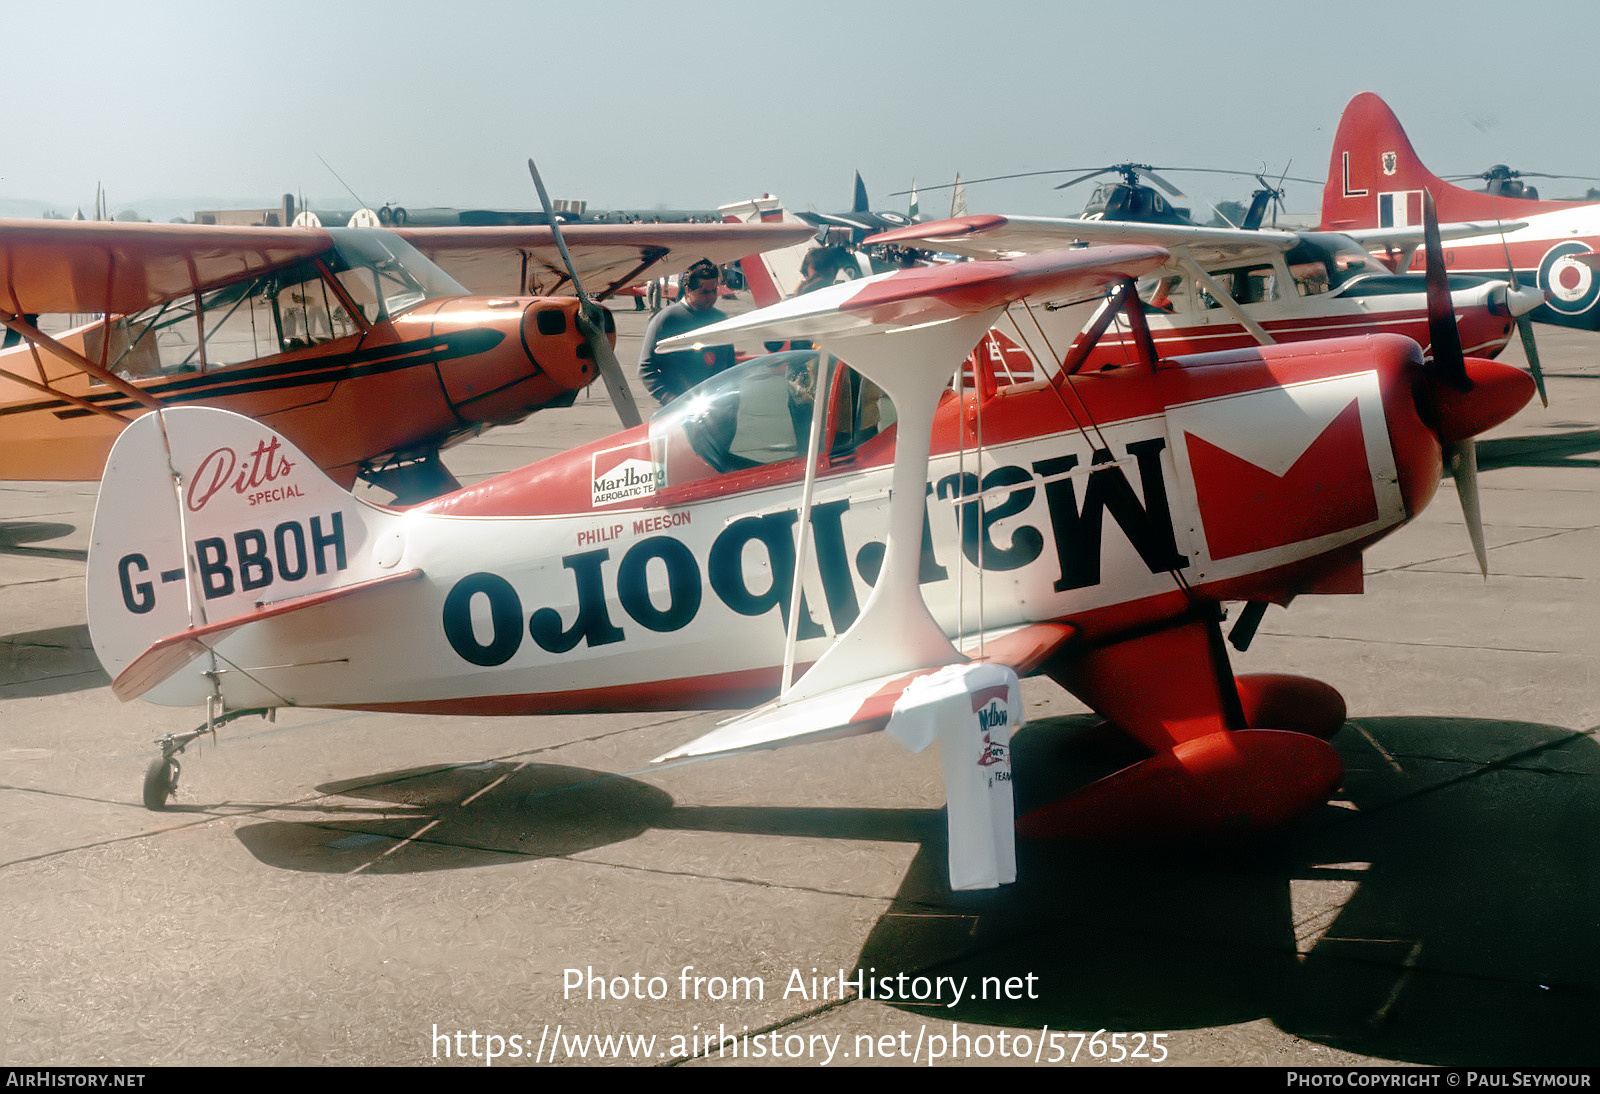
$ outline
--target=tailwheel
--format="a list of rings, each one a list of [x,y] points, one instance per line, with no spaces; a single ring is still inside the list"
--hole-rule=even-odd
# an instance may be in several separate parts
[[[180,767],[177,758],[165,755],[153,759],[146,770],[143,783],[143,802],[146,808],[152,811],[163,811],[176,789]]]
[[[240,717],[254,715],[269,719],[275,714],[276,708],[249,708],[236,710],[226,710],[212,717],[193,730],[177,735],[169,734],[155,742],[161,749],[161,755],[152,760],[145,772],[142,789],[143,804],[151,811],[164,811],[175,793],[181,768],[177,758],[191,743]]]

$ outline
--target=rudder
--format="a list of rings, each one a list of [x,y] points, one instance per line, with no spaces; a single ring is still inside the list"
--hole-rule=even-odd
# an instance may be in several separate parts
[[[95,511],[87,573],[88,615],[92,641],[105,670],[114,678],[155,643],[173,635],[257,610],[261,605],[343,586],[372,577],[373,518],[379,513],[340,488],[292,443],[267,425],[229,412],[199,406],[157,411],[140,417],[119,436],[108,460]]]

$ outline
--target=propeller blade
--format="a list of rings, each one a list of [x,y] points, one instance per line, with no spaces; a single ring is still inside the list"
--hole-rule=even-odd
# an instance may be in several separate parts
[[[559,222],[533,159],[528,158],[528,167],[557,246],[579,301],[578,323],[612,403],[624,427],[630,428],[642,424],[642,418],[609,339],[604,309],[586,294],[563,238]]]
[[[1548,399],[1531,321],[1527,313],[1516,317],[1516,323],[1522,342],[1525,355],[1543,407],[1548,409]]]
[[[1470,540],[1482,575],[1487,578],[1488,568],[1477,482],[1477,465],[1474,440],[1469,438],[1445,448],[1444,456],[1460,501]]]
[[[1445,267],[1435,204],[1430,191],[1424,190],[1424,219],[1426,266],[1426,289],[1430,341],[1435,375],[1459,391],[1471,391],[1472,383],[1466,372],[1464,355],[1451,299],[1448,273]]]
[[[1531,322],[1526,312],[1516,316],[1515,320],[1529,366],[1543,407],[1548,409],[1548,400]],[[1509,251],[1509,247],[1502,222],[1500,230],[1502,245],[1506,260],[1509,287],[1514,294],[1520,289],[1516,270]]]

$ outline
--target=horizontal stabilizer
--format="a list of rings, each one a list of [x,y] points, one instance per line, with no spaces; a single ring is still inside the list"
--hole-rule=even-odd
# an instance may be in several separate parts
[[[897,702],[911,682],[938,671],[939,666],[854,682],[804,699],[770,704],[724,723],[715,730],[652,761],[658,763],[707,758],[876,732],[885,728]],[[977,660],[1008,666],[1021,676],[1033,671],[1077,632],[1069,623],[1038,623],[984,635],[980,657],[978,638],[965,639],[963,652]]]
[[[424,572],[420,568],[406,571],[321,592],[294,597],[262,606],[254,611],[183,631],[157,641],[130,663],[112,682],[112,691],[119,699],[126,701],[137,698],[183,668],[227,635],[245,626],[365,593],[377,588],[420,578]]]

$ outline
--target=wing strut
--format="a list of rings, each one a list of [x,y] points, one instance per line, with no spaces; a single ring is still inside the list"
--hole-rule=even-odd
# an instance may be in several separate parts
[[[836,371],[832,354],[823,354],[817,365],[817,374],[813,386],[812,419],[808,442],[806,472],[798,518],[798,544],[785,642],[783,670],[778,703],[785,702],[792,684],[795,655],[804,591],[803,579],[811,537],[805,531],[810,525],[814,488],[820,457],[821,442],[828,407],[832,405],[831,383]]]
[[[852,366],[885,391],[898,416],[886,550],[880,574],[859,617],[792,687],[789,699],[802,699],[863,678],[966,661],[933,618],[921,594],[919,580],[926,486],[934,413],[958,359],[952,346],[963,356],[981,338],[1000,309],[996,306],[983,311],[887,332],[888,336],[853,340],[847,348]],[[836,352],[826,335],[817,337],[818,346]]]
[[[671,253],[667,248],[649,248],[645,253],[640,263],[626,274],[614,280],[593,299],[603,301],[622,289],[641,280],[641,275],[652,266],[657,264]]]
[[[1134,281],[1126,278],[1119,287],[1106,297],[1105,302],[1075,341],[1062,363],[1061,371],[1064,376],[1075,375],[1113,322],[1119,311],[1125,311],[1129,318],[1130,327],[1144,365],[1152,370],[1157,362],[1157,353],[1137,295]]]
[[[1225,290],[1188,255],[1180,251],[1174,253],[1178,263],[1190,273],[1200,285],[1204,287],[1216,302],[1251,333],[1261,345],[1272,345],[1276,342],[1259,324],[1245,314],[1229,292]]]

